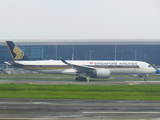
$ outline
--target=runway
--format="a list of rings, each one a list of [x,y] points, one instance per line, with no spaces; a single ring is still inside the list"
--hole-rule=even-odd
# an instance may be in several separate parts
[[[89,79],[89,81],[79,81],[73,80],[76,78],[74,77],[45,77],[37,77],[30,76],[26,77],[16,76],[11,76],[3,77],[1,75],[0,80],[0,84],[8,84],[12,83],[17,84],[74,84],[91,85],[123,85],[127,84],[131,85],[138,84],[160,84],[160,76],[158,76],[148,77],[148,81],[144,81],[143,78],[135,77],[110,77],[112,78],[105,80],[107,79]]]
[[[139,81],[137,80],[133,81],[129,80],[97,80],[83,81],[67,80],[13,80],[3,79],[5,80],[0,80],[0,84],[8,84],[12,83],[17,84],[75,84],[90,85],[123,85],[127,84],[131,85],[144,84],[160,84],[160,81],[147,81],[139,80]]]
[[[103,119],[160,119],[160,101],[147,101],[119,100],[86,100],[64,99],[18,99],[1,98],[0,101],[0,119],[5,119],[3,118],[10,119],[60,119],[91,119],[100,119],[100,116],[103,116]]]

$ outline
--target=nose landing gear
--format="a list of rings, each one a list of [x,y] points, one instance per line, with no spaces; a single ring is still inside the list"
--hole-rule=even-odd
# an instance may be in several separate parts
[[[145,75],[144,81],[147,81],[147,75]]]

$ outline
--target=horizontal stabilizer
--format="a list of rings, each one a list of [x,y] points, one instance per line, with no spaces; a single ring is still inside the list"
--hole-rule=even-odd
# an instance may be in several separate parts
[[[11,65],[17,67],[22,67],[24,65],[14,62],[5,62],[6,64]]]

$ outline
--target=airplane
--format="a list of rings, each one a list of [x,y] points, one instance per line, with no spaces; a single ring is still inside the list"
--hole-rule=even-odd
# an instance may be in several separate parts
[[[18,46],[12,41],[6,41],[6,43],[14,61],[12,62],[5,62],[6,64],[21,68],[22,68],[39,72],[43,73],[52,74],[58,74],[75,75],[79,77],[76,77],[76,80],[81,81],[86,80],[86,77],[83,76],[89,76],[92,78],[110,78],[110,75],[114,75],[112,74],[119,75],[131,75],[136,74],[140,76],[144,75],[145,76],[144,78],[145,82],[147,79],[147,75],[154,74],[160,74],[160,70],[157,69],[152,67],[151,65],[145,62],[139,61],[105,61],[85,60],[73,60],[71,61],[67,60],[67,61],[61,58],[58,58],[61,60],[30,60]]]
[[[0,72],[4,72],[5,74],[6,70],[2,67],[0,67]]]

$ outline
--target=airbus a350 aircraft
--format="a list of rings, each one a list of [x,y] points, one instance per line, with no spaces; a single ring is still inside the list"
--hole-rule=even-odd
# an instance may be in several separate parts
[[[14,61],[15,62],[4,62],[6,63],[13,66],[36,71],[44,73],[53,74],[58,74],[77,75],[76,80],[85,80],[87,79],[83,76],[89,76],[93,78],[110,78],[111,73],[112,74],[125,75],[131,75],[136,74],[140,76],[145,75],[144,81],[145,80],[147,80],[147,75],[156,73],[159,74],[160,72],[159,70],[154,68],[149,64],[145,62],[137,61],[96,61],[92,60],[88,61],[87,60],[81,61],[80,60],[66,61],[61,58],[59,59],[61,60],[41,60],[33,61],[28,58],[23,52],[20,48],[11,41],[6,41],[6,43]]]

